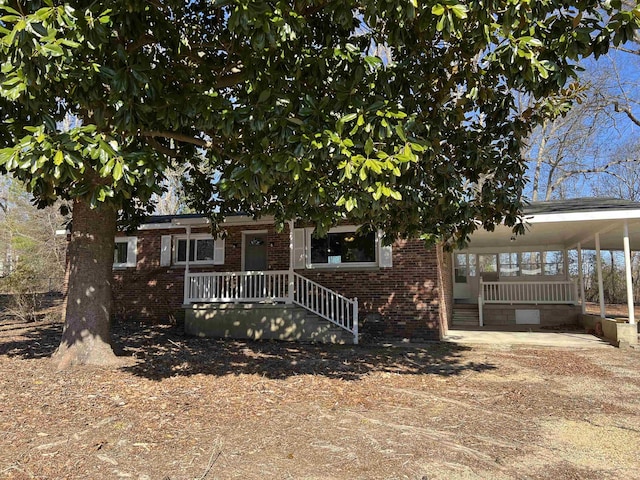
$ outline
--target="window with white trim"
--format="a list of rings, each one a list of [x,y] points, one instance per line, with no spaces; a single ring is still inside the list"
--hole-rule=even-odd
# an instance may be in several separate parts
[[[350,266],[377,266],[377,251],[378,243],[375,232],[356,234],[357,227],[337,227],[330,230],[326,237],[316,237],[309,233],[308,243],[310,252],[310,266],[325,266],[329,267]]]
[[[457,253],[454,258],[454,267],[455,283],[467,283],[467,276],[472,277],[476,276],[476,254]]]
[[[123,268],[134,267],[136,266],[137,246],[137,237],[116,237],[115,242],[113,268]]]
[[[544,275],[552,276],[563,275],[564,273],[564,252],[560,251],[546,251],[542,253],[543,257],[543,261]]]
[[[500,253],[499,259],[500,263],[499,268],[501,277],[516,276],[520,275],[520,264],[519,257],[518,253],[509,252],[507,253]]]
[[[224,248],[224,240],[220,239],[216,240],[210,235],[191,235],[189,241],[189,264],[212,264],[216,263],[216,249]],[[174,264],[185,264],[187,255],[187,236],[176,236],[174,246]]]

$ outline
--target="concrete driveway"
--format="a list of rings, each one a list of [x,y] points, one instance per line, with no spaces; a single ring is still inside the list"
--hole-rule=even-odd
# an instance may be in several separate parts
[[[450,329],[443,341],[468,345],[477,344],[502,346],[515,345],[529,345],[553,347],[588,348],[615,348],[610,344],[593,335],[576,332],[551,331],[537,330],[507,331],[496,329],[489,329],[492,327],[485,327],[481,329],[465,330]]]

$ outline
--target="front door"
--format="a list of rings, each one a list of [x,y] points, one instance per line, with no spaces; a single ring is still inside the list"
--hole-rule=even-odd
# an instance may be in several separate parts
[[[255,234],[245,234],[244,239],[244,271],[263,271],[267,270],[267,233],[257,233]]]

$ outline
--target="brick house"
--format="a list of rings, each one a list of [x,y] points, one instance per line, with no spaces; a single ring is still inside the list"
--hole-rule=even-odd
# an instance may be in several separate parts
[[[498,225],[494,232],[476,231],[465,250],[444,253],[442,247],[427,248],[420,240],[398,240],[388,247],[381,243],[381,234],[356,235],[356,226],[342,225],[331,230],[326,238],[315,238],[312,227],[290,222],[281,233],[276,231],[271,218],[228,217],[222,226],[225,235],[215,239],[210,235],[208,220],[196,215],[151,217],[131,236],[117,236],[114,257],[114,304],[116,315],[160,322],[183,316],[188,334],[243,338],[267,338],[337,342],[357,342],[360,336],[417,341],[440,340],[453,328],[483,328],[576,324],[585,310],[582,249],[596,249],[597,264],[601,264],[600,249],[617,250],[623,245],[630,280],[630,249],[640,249],[640,203],[600,199],[581,199],[532,204],[525,212],[528,233],[514,238],[510,228]],[[601,294],[601,311],[604,318],[604,301]],[[627,291],[633,289],[628,279]]]
[[[446,331],[451,317],[452,281],[450,255],[444,255],[441,248],[427,248],[421,240],[399,240],[390,246],[383,246],[379,235],[357,236],[355,226],[344,225],[332,229],[326,238],[315,239],[312,228],[288,224],[282,233],[276,232],[272,219],[256,220],[242,216],[229,217],[222,226],[224,237],[214,239],[211,235],[207,219],[194,215],[149,217],[134,234],[117,236],[114,258],[114,312],[119,317],[161,322],[184,315],[187,333],[198,335],[356,342],[359,335],[408,339],[414,341],[439,340]]]

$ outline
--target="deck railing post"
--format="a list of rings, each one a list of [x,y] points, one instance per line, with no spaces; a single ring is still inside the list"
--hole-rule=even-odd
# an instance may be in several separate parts
[[[189,267],[190,247],[190,243],[191,227],[187,225],[186,230],[186,256],[185,260],[184,281],[184,298],[183,304],[190,304],[190,286]]]
[[[294,298],[294,272],[291,270],[289,270],[288,275],[288,293],[287,298],[288,298],[287,302],[290,304],[293,304]]]
[[[357,345],[358,343],[359,329],[358,308],[358,300],[356,296],[353,301],[353,326],[354,344]]]

